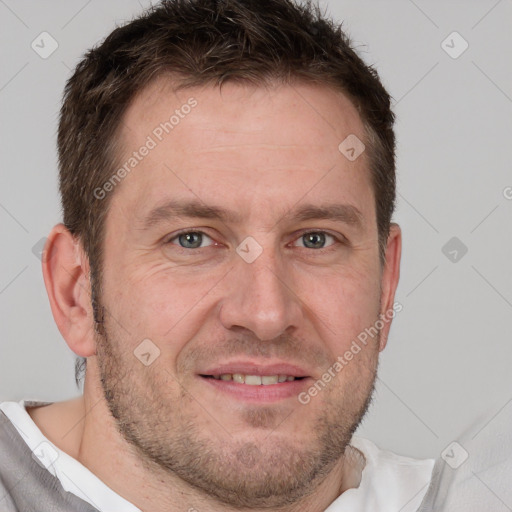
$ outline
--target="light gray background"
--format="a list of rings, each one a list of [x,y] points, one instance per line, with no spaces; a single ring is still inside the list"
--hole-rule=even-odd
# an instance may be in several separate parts
[[[405,306],[394,322],[389,343],[382,356],[375,402],[359,433],[373,439],[379,446],[416,457],[436,456],[484,411],[493,422],[512,399],[511,373],[512,349],[512,199],[512,166],[510,158],[512,117],[512,0],[451,1],[403,0],[390,1],[332,0],[323,3],[336,18],[341,20],[366,62],[374,64],[395,100],[398,141],[398,208],[394,218],[403,227],[404,243],[401,279],[396,299]],[[31,398],[55,401],[78,395],[74,380],[74,359],[53,322],[41,274],[40,262],[31,249],[60,220],[55,139],[60,100],[65,81],[82,53],[142,8],[138,1],[52,1],[0,0],[1,65],[0,70],[1,148],[0,227],[2,246],[0,257],[0,400]],[[49,32],[60,46],[51,56],[43,60],[30,46],[43,30]],[[454,60],[440,45],[455,30],[469,43],[468,50]],[[455,235],[469,249],[466,254],[454,263],[443,254],[442,247]],[[446,40],[454,52],[461,48],[459,38]]]

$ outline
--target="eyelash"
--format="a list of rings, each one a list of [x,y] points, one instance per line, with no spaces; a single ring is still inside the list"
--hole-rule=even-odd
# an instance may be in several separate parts
[[[318,252],[323,251],[327,251],[331,249],[335,246],[339,244],[344,245],[349,245],[348,241],[345,237],[341,236],[336,236],[326,231],[322,230],[311,230],[302,232],[294,241],[295,241],[309,234],[324,234],[333,239],[334,243],[326,247],[323,247],[319,249],[312,249]],[[215,242],[212,237],[205,232],[200,230],[188,229],[182,231],[175,234],[165,242],[165,245],[175,245],[171,243],[182,235],[194,233],[204,235],[210,239]],[[204,247],[192,248],[187,248],[177,245],[176,247],[181,250],[189,252],[193,250],[206,249],[212,246]],[[304,249],[310,249],[306,247],[301,247]]]

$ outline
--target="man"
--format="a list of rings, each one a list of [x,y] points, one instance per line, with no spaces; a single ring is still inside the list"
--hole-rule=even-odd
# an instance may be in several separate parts
[[[296,5],[287,0],[166,1],[112,34],[80,62],[66,87],[58,136],[63,221],[49,235],[43,258],[43,273],[55,321],[70,348],[87,362],[83,397],[61,403],[3,402],[0,422],[2,510],[76,511],[220,511],[224,510],[339,511],[416,511],[427,489],[435,461],[411,459],[380,450],[371,442],[353,435],[370,405],[380,353],[386,344],[392,318],[400,305],[393,300],[399,277],[401,232],[391,220],[395,197],[393,116],[388,95],[375,73],[355,54],[342,30],[310,5]]]

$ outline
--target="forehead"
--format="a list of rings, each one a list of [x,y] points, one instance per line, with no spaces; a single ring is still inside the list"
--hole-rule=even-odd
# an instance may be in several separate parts
[[[258,203],[279,204],[284,209],[283,197],[288,197],[290,202],[297,202],[306,192],[313,203],[323,197],[332,202],[341,194],[345,200],[372,196],[366,152],[354,161],[350,161],[340,152],[339,145],[349,136],[364,140],[364,129],[357,110],[346,96],[326,86],[299,84],[259,87],[228,83],[221,88],[208,86],[176,90],[169,78],[161,78],[150,85],[137,96],[125,113],[121,130],[122,153],[119,160],[123,166],[134,153],[139,153],[137,163],[114,192],[113,203],[124,206],[134,212],[143,212],[170,196],[189,197],[194,194],[198,200],[231,201],[237,209],[243,205],[249,209]],[[144,146],[152,148],[143,151]]]
[[[358,111],[345,94],[325,85],[301,83],[281,84],[277,83],[259,86],[226,82],[222,87],[207,86],[177,89],[174,81],[168,77],[160,77],[152,82],[137,95],[125,113],[123,120],[123,137],[125,141],[147,135],[148,123],[169,121],[173,113],[177,115],[180,121],[174,120],[173,136],[183,132],[185,127],[193,128],[199,136],[207,137],[213,133],[217,137],[223,133],[229,138],[234,134],[251,142],[256,135],[262,141],[267,140],[271,145],[302,141],[324,145],[335,143],[348,129],[364,138],[364,131]],[[199,108],[193,108],[193,115],[184,124],[182,110],[191,98],[196,98]],[[274,130],[276,121],[279,122],[278,141]]]

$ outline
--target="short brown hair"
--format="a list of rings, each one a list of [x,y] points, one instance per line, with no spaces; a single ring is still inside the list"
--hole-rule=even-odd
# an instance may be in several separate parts
[[[299,4],[291,0],[164,0],[124,26],[118,27],[98,46],[90,50],[79,63],[66,85],[58,133],[60,184],[64,224],[81,242],[90,263],[93,306],[101,294],[102,249],[104,238],[104,224],[110,197],[99,198],[93,193],[113,175],[119,157],[116,145],[124,112],[137,93],[162,74],[172,74],[178,88],[205,85],[221,86],[227,82],[255,84],[306,82],[326,85],[346,94],[358,110],[364,125],[372,182],[375,194],[380,253],[382,262],[395,202],[395,139],[393,130],[394,116],[390,107],[390,99],[375,70],[356,54],[341,27],[323,14],[311,1]]]

